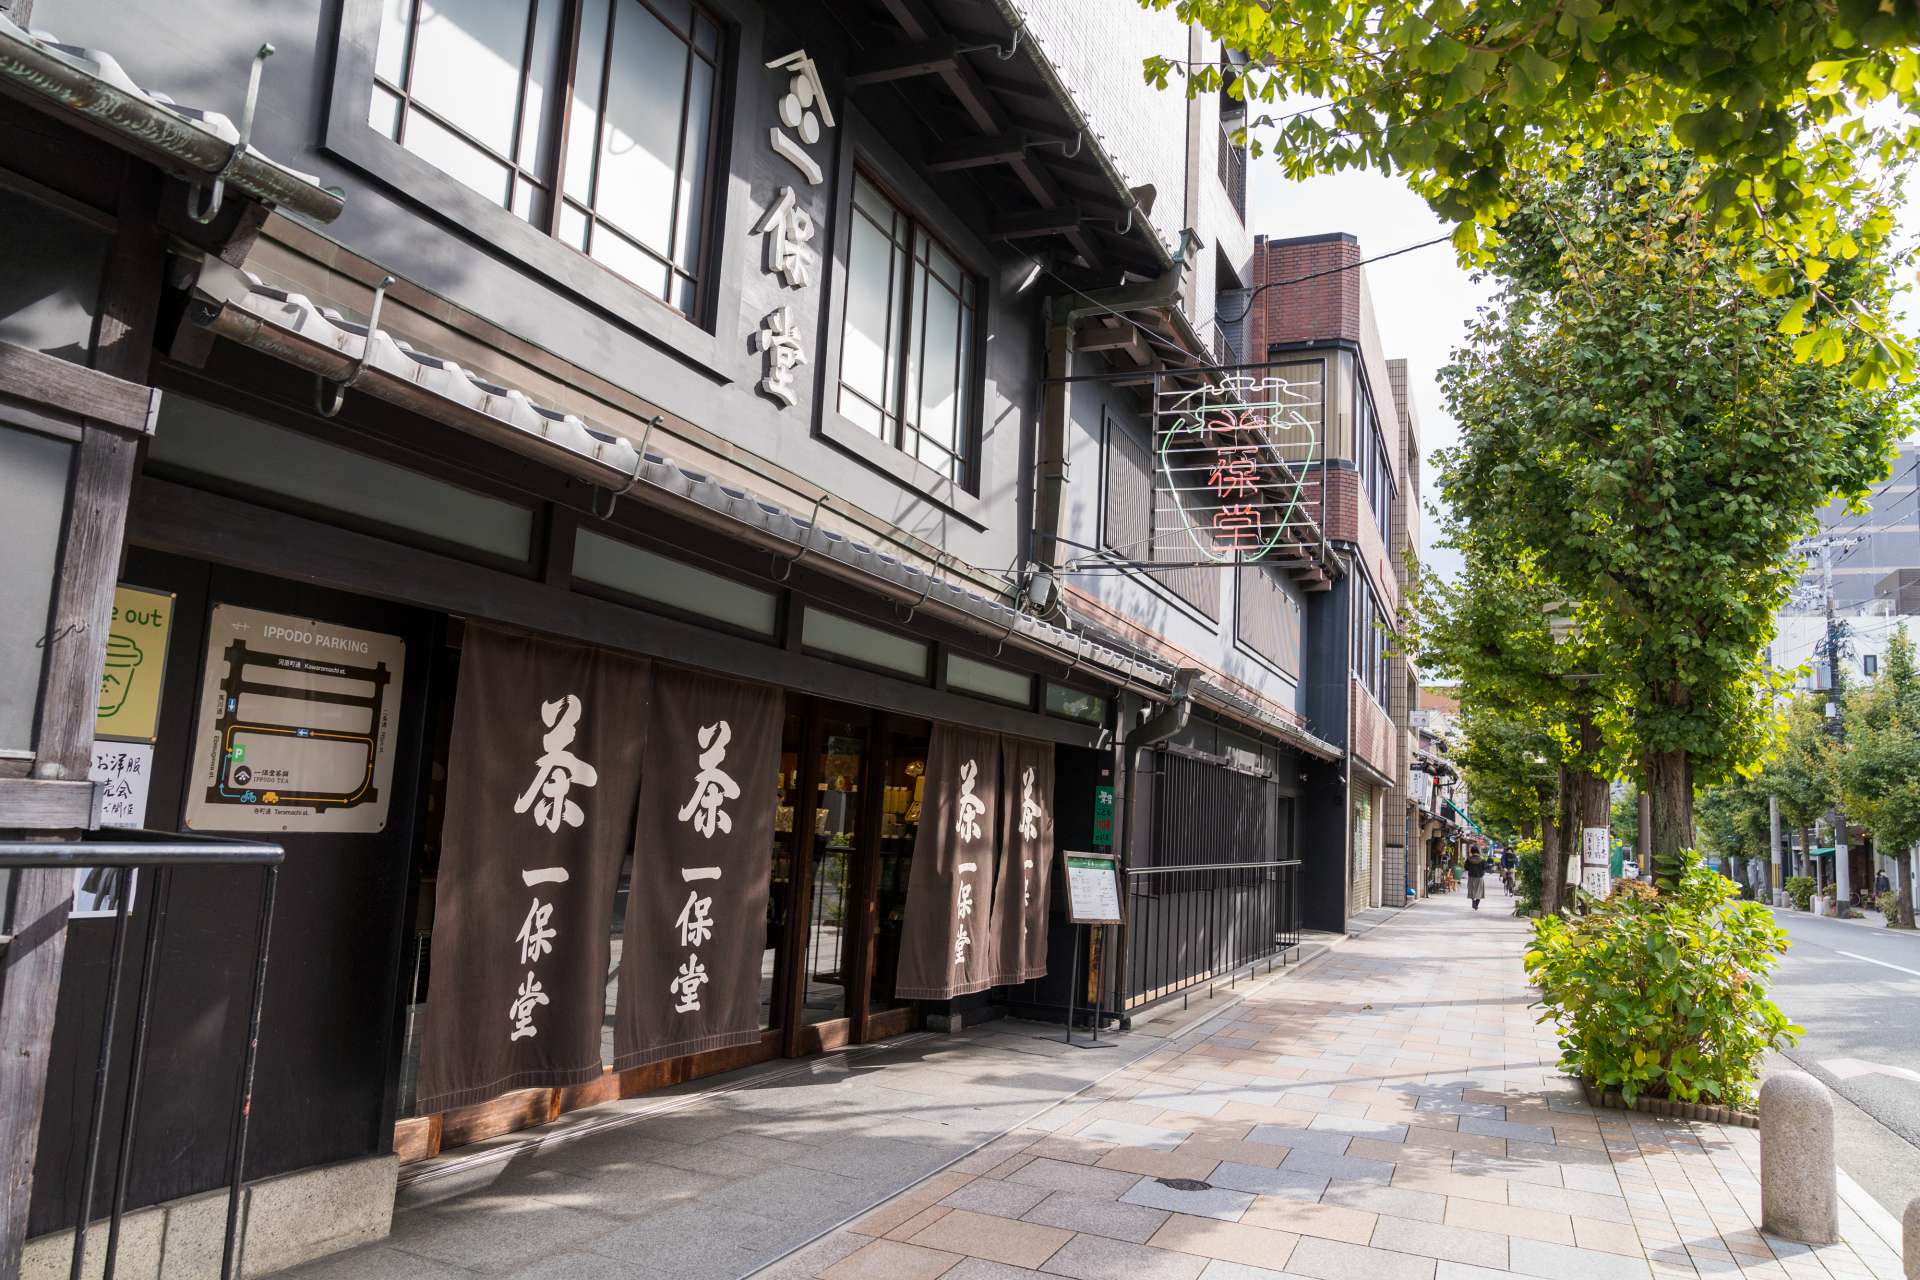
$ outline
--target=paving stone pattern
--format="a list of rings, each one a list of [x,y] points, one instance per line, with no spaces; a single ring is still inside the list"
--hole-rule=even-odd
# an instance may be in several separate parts
[[[783,1068],[762,1084],[404,1194],[390,1240],[291,1272],[309,1280],[480,1274],[578,1279],[673,1277],[677,1280],[1010,1280],[1037,1275],[1099,1280],[1750,1280],[1902,1280],[1899,1259],[1847,1211],[1844,1244],[1810,1249],[1759,1232],[1758,1147],[1754,1131],[1591,1108],[1556,1070],[1552,1028],[1538,1026],[1520,964],[1527,928],[1498,909],[1473,913],[1455,897],[1427,900],[1293,971],[1132,1033],[1115,1050],[1081,1051],[1011,1023]]]
[[[1489,1280],[1901,1280],[1900,1260],[1850,1212],[1846,1243],[1813,1249],[1759,1232],[1757,1135],[1748,1130],[1592,1108],[1556,1070],[1553,1028],[1538,1026],[1520,966],[1526,926],[1499,911],[1468,912],[1462,899],[1426,901],[1298,973],[1267,982],[1228,1013],[1157,1049],[1091,1089],[1065,1124],[1047,1116],[765,1271],[775,1280],[1009,1280],[1040,1275],[1102,1280]],[[1012,1197],[986,1189],[998,1181],[1025,1189]]]

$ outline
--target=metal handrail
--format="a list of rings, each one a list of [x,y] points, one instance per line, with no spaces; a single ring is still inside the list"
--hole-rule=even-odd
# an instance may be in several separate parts
[[[1301,859],[1145,867],[1124,869],[1128,877],[1210,871],[1250,869],[1269,869],[1304,865]]]
[[[256,933],[255,967],[234,1132],[229,1143],[229,1191],[221,1273],[222,1280],[230,1280],[236,1267],[235,1246],[270,941],[272,913],[284,849],[278,843],[135,829],[115,829],[111,838],[56,841],[0,840],[0,870],[65,869],[104,866],[155,870],[154,884],[147,890],[151,915],[145,942],[115,1176],[104,1272],[113,1275],[120,1235],[144,1063],[152,987],[160,940],[165,924],[172,872],[177,868],[251,866],[262,869],[264,882]],[[69,1274],[75,1280],[82,1276],[110,1072],[114,1024],[125,957],[125,937],[130,894],[124,885],[117,897],[106,994],[103,1010],[80,1204]]]

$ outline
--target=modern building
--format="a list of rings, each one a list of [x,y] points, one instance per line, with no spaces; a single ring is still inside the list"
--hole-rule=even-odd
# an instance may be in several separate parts
[[[1417,544],[1418,433],[1403,365],[1384,356],[1356,237],[1338,233],[1290,239],[1256,237],[1246,338],[1248,348],[1273,361],[1289,385],[1304,388],[1324,438],[1324,484],[1310,495],[1339,571],[1326,597],[1308,609],[1308,714],[1317,731],[1341,746],[1347,806],[1320,814],[1317,839],[1347,850],[1345,887],[1337,890],[1326,876],[1308,879],[1309,911],[1331,920],[1384,903],[1403,905],[1411,884],[1406,855],[1414,814],[1406,789],[1412,748],[1407,733],[1415,676],[1397,651],[1399,603],[1413,565],[1408,551]]]
[[[1411,529],[1412,412],[1377,348],[1350,238],[1254,245],[1230,100],[1154,92],[1129,68],[1154,51],[1218,56],[1174,17],[1122,1],[959,4],[938,0],[525,0],[469,7],[359,0],[293,10],[213,0],[0,0],[0,198],[13,246],[0,297],[0,524],[10,548],[0,701],[0,836],[12,880],[0,1137],[12,1169],[0,1264],[64,1269],[74,1224],[125,1210],[124,1237],[212,1257],[228,1245],[227,1187],[250,1186],[240,1248],[251,1275],[384,1234],[399,1177],[566,1114],[754,1064],[1017,1012],[1063,1020],[1093,997],[1122,1016],[1258,961],[1368,905],[1404,899],[1409,742],[1391,640]],[[1119,928],[1075,928],[1060,860],[1069,851],[1112,883]],[[1310,290],[1334,308],[1302,328],[1276,282],[1320,260],[1341,267]]]

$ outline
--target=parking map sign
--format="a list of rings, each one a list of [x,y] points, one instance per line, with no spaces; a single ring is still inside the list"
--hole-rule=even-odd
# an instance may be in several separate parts
[[[189,791],[186,825],[190,830],[368,833],[384,829],[390,797],[394,725],[400,700],[405,647],[400,637],[279,614],[217,604],[212,612],[195,745],[195,775]]]

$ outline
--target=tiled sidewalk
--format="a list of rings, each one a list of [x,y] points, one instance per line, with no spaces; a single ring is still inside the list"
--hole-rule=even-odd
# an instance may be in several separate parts
[[[996,1280],[1040,1274],[1098,1280],[1257,1280],[1286,1274],[1316,1280],[1488,1280],[1499,1274],[1574,1280],[1901,1280],[1898,1256],[1848,1212],[1849,1242],[1816,1250],[1760,1234],[1755,1133],[1590,1108],[1555,1070],[1552,1031],[1536,1026],[1519,961],[1527,931],[1497,894],[1476,914],[1460,895],[1434,899],[1348,944],[1305,973],[1270,982],[1237,1007],[784,1260],[763,1275],[831,1280]]]

